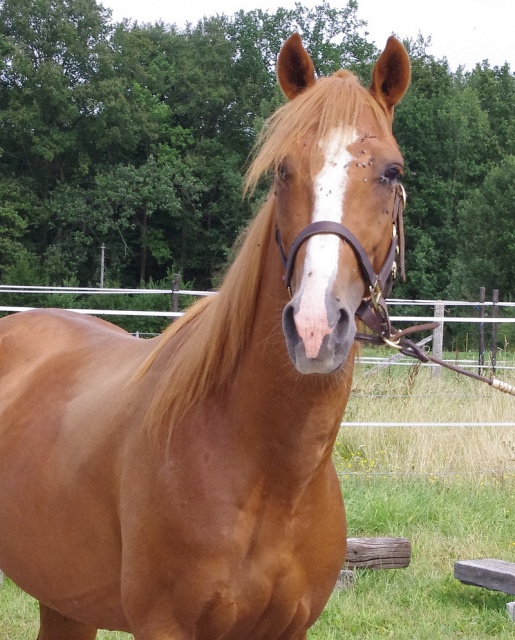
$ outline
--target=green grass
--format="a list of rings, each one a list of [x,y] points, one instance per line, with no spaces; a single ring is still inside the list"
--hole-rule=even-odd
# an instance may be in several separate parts
[[[36,622],[38,615],[38,607],[36,601],[26,595],[22,592],[11,582],[6,578],[0,588],[0,640],[28,639],[30,638],[34,640],[37,636],[37,626]]]
[[[513,427],[475,426],[479,423],[515,422],[515,398],[502,393],[485,384],[446,370],[441,370],[439,378],[435,379],[428,368],[415,364],[410,367],[389,367],[369,376],[370,367],[357,367],[352,393],[343,420],[350,422],[388,422],[473,423],[471,427],[396,427],[374,428],[346,427],[341,430],[335,450],[335,460],[340,472],[358,473],[373,472],[408,474],[476,474],[476,479],[483,470],[489,477],[495,471],[500,482],[506,470],[515,469],[515,431]],[[515,384],[515,370],[498,371],[498,377],[511,384]]]
[[[515,562],[515,472],[515,429],[511,427],[430,428],[348,428],[342,428],[335,450],[335,461],[341,475],[350,537],[408,537],[412,543],[412,560],[407,570],[356,571],[354,587],[334,593],[321,617],[309,634],[309,640],[356,639],[435,640],[461,639],[476,640],[515,638],[515,626],[506,613],[505,606],[514,596],[464,585],[452,578],[455,560],[493,557]],[[353,385],[354,389],[345,418],[354,421],[514,422],[515,400],[478,383],[444,372],[439,380],[434,380],[427,369],[390,368],[368,377],[363,367],[358,367]],[[31,640],[36,638],[38,614],[36,603],[7,580],[0,590],[0,640]],[[101,632],[98,637],[105,640],[128,640],[131,635]],[[513,383],[515,374],[498,376]]]
[[[409,538],[412,546],[412,560],[408,569],[373,571],[356,571],[355,586],[334,594],[320,619],[311,631],[310,640],[327,640],[345,637],[371,640],[389,638],[400,640],[445,640],[449,638],[465,638],[469,640],[515,638],[515,628],[504,607],[514,597],[462,584],[453,578],[453,565],[456,560],[491,556],[515,562],[515,519],[513,514],[515,491],[515,484],[473,483],[454,480],[435,481],[427,479],[353,478],[343,483],[349,524],[349,536],[358,537],[400,536]]]
[[[395,428],[343,427],[335,447],[335,462],[341,475],[350,537],[408,537],[412,546],[412,561],[408,569],[375,571],[356,571],[355,587],[335,593],[309,636],[310,640],[325,640],[345,638],[412,640],[444,640],[457,637],[471,640],[515,638],[515,626],[506,613],[505,606],[514,596],[464,585],[453,578],[453,565],[456,560],[493,557],[515,562],[515,472],[515,429],[511,427],[470,427]],[[488,386],[446,371],[436,380],[428,368],[391,367],[367,376],[370,367],[358,367],[344,420],[355,422],[515,422],[515,398],[499,393]],[[497,376],[514,384],[514,372],[500,372]]]

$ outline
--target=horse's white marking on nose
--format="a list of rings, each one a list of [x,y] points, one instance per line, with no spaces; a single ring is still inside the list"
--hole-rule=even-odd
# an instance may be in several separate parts
[[[326,306],[326,293],[332,289],[337,272],[339,250],[341,242],[340,238],[332,234],[320,234],[310,238],[307,243],[307,251],[299,294],[300,301],[298,310],[294,317],[298,333],[304,342],[306,357],[317,358],[324,336],[332,332]],[[348,178],[348,168],[351,158],[348,148],[357,138],[357,133],[354,129],[344,128],[335,130],[320,145],[323,149],[324,163],[314,182],[314,203],[313,222],[324,220],[341,222],[344,215],[343,208],[343,200]]]

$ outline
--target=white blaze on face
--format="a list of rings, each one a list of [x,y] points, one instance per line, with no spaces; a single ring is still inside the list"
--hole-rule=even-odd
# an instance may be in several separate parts
[[[339,250],[342,240],[334,234],[320,234],[311,237],[307,242],[307,249],[302,278],[298,294],[300,302],[294,318],[298,334],[303,340],[307,358],[317,358],[324,337],[332,332],[333,327],[329,326],[326,305],[326,294],[331,291],[337,274]],[[314,181],[314,194],[315,198],[312,222],[323,221],[331,221],[341,223],[343,218],[343,200],[348,178],[348,168],[351,158],[348,148],[357,138],[356,130],[347,129],[335,129],[327,139],[320,143],[324,157],[324,164]]]

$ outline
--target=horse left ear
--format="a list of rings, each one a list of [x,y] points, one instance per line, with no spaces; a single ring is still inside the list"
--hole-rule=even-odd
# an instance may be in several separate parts
[[[277,75],[279,83],[286,97],[291,100],[316,82],[316,77],[313,63],[309,55],[303,47],[300,35],[295,32],[285,43],[281,49],[278,57],[277,70]]]
[[[373,72],[371,85],[369,91],[380,105],[381,105],[388,115],[393,116],[393,111],[394,107],[401,99],[409,85],[411,72],[408,54],[402,44],[395,37],[390,36],[383,52],[376,63]]]

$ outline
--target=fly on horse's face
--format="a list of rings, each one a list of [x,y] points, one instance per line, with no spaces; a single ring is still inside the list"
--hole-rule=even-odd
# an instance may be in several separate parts
[[[277,224],[283,250],[286,255],[300,232],[313,222],[328,221],[342,225],[356,237],[377,275],[385,262],[392,240],[394,200],[399,178],[403,170],[403,160],[391,131],[393,108],[409,84],[409,62],[402,46],[391,38],[376,66],[370,91],[363,90],[352,75],[343,71],[324,81],[347,83],[353,103],[352,112],[343,108],[344,117],[322,130],[323,123],[317,122],[292,145],[277,166],[274,187],[277,205]],[[332,373],[344,364],[350,352],[356,332],[355,313],[364,298],[370,295],[368,283],[364,279],[355,251],[345,239],[335,233],[323,231],[308,237],[301,245],[296,255],[290,284],[292,298],[283,311],[283,327],[289,353],[297,370],[302,373]],[[279,57],[278,74],[283,91],[294,102],[303,100],[308,109],[309,91],[316,91],[313,66],[298,37],[294,35],[285,45]]]

